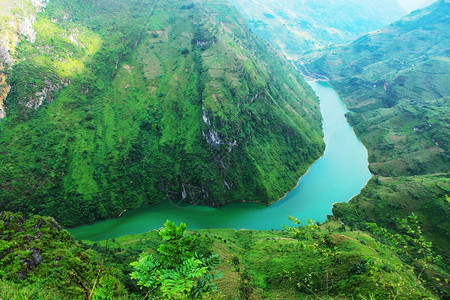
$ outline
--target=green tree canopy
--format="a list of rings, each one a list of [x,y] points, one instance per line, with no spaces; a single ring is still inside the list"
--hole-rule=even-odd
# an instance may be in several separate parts
[[[192,298],[199,298],[202,294],[218,290],[212,280],[220,278],[222,274],[214,269],[220,262],[218,255],[213,255],[206,257],[190,251],[191,246],[196,237],[194,236],[185,236],[186,224],[182,223],[177,227],[172,221],[167,220],[163,228],[158,232],[162,242],[157,250],[158,255],[154,256],[146,252],[141,253],[139,260],[131,263],[135,271],[130,274],[131,278],[137,280],[139,285],[148,289],[147,295],[151,294],[169,299]]]

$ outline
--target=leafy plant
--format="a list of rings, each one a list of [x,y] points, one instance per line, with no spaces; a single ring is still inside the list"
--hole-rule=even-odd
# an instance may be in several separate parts
[[[156,257],[144,251],[140,256],[139,260],[131,263],[134,270],[131,274],[131,278],[137,280],[137,284],[148,289],[147,296],[151,294],[156,296],[160,296],[170,299],[176,299],[180,297],[190,296],[197,298],[206,293],[217,290],[213,281],[221,277],[221,273],[216,271],[216,267],[220,262],[218,255],[212,255],[208,257],[204,257],[196,253],[189,252],[189,248],[196,237],[192,236],[185,237],[186,225],[182,222],[178,227],[171,221],[167,220],[162,230],[160,230],[159,235],[163,243],[157,249],[160,256]]]

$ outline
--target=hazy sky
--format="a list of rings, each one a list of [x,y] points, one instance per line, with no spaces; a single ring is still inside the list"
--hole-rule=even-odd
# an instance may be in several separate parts
[[[398,1],[402,7],[403,7],[409,12],[422,7],[427,4],[429,5],[430,4],[436,1],[437,0],[398,0]]]

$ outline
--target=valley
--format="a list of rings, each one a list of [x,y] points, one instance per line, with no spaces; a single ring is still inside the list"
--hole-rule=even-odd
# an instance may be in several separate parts
[[[195,205],[190,205],[181,201],[171,200],[154,205],[147,205],[134,210],[127,211],[119,218],[98,221],[91,225],[84,225],[69,229],[76,239],[95,241],[114,238],[122,235],[141,233],[158,228],[168,219],[177,222],[186,222],[190,228],[196,230],[208,228],[226,228],[260,230],[280,230],[288,215],[293,215],[302,220],[310,219],[320,222],[326,221],[327,215],[331,215],[331,208],[335,202],[346,202],[359,193],[371,176],[367,166],[367,151],[354,134],[353,130],[348,124],[344,116],[347,111],[334,91],[326,83],[308,82],[319,96],[323,121],[324,140],[326,144],[326,149],[322,157],[317,160],[300,180],[296,188],[291,191],[282,199],[268,207],[254,203],[233,203],[217,208]]]
[[[369,151],[369,168],[373,174],[378,175],[363,189],[362,193],[347,204],[337,204],[332,211],[347,223],[363,228],[366,221],[375,220],[384,226],[393,227],[394,220],[416,211],[429,238],[434,241],[440,253],[448,264],[450,258],[447,254],[450,223],[445,219],[441,220],[439,216],[447,214],[450,210],[448,203],[450,180],[448,172],[450,168],[449,153],[450,112],[449,107],[450,70],[449,49],[450,33],[448,29],[450,4],[445,1],[438,1],[432,5],[413,13],[387,27],[365,35],[349,44],[332,49],[330,53],[313,58],[308,66],[309,70],[330,78],[330,84],[336,89],[351,112],[347,116],[356,133]],[[355,221],[355,213],[360,221]]]
[[[330,47],[331,45],[348,43],[360,35],[383,27],[401,18],[407,12],[395,1],[389,1],[333,0],[310,0],[306,1],[286,0],[282,1],[258,0],[230,0],[245,18],[251,30],[269,42],[290,59],[303,60],[305,54]]]
[[[407,15],[414,3],[387,1],[373,5],[360,0],[326,2],[245,0],[215,1],[101,0],[82,4],[73,0],[21,1],[0,6],[0,119],[0,299],[362,299],[447,299],[449,295],[450,185],[449,168],[449,2],[441,0]],[[304,81],[300,72],[310,79],[326,79],[329,83]]]

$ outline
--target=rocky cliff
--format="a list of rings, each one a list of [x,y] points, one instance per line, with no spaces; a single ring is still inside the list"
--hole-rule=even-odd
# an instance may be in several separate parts
[[[10,68],[14,65],[15,59],[15,50],[18,43],[23,39],[26,39],[33,44],[36,38],[36,33],[34,29],[34,24],[36,20],[36,16],[40,11],[44,10],[49,0],[18,0],[16,1],[3,1],[0,10],[0,119],[4,118],[6,114],[5,100],[10,89],[10,87],[7,83],[7,74]]]

